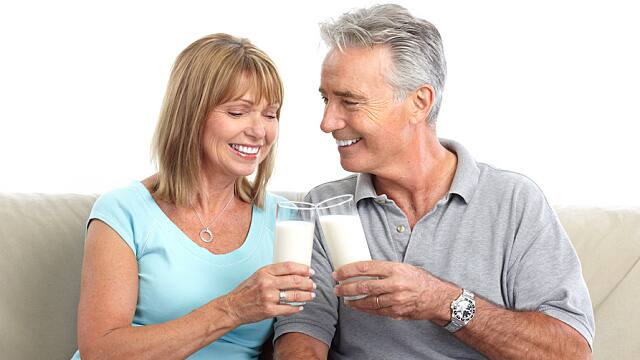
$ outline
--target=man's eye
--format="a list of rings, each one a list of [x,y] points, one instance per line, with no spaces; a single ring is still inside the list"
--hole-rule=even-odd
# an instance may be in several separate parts
[[[348,100],[345,99],[344,102],[346,105],[351,106],[357,105],[360,103]]]
[[[278,117],[274,114],[264,114],[263,116],[270,119],[275,119]]]
[[[239,117],[243,115],[243,113],[239,112],[237,112],[229,111],[228,114],[233,117]]]
[[[327,97],[323,96],[321,96],[321,98],[324,104],[327,104],[328,101]]]

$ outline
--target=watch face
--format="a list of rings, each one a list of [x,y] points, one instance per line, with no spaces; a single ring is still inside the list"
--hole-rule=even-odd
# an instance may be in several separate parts
[[[457,319],[461,321],[466,322],[472,319],[475,312],[475,305],[471,300],[463,299],[455,304],[453,310],[453,316]]]

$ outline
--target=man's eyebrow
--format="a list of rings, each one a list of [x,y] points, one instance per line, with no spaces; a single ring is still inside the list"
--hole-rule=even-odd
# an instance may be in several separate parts
[[[337,91],[333,91],[332,93],[337,96],[342,97],[351,98],[357,100],[363,101],[367,99],[363,96],[358,94],[356,94],[348,90],[339,90]],[[323,88],[319,88],[319,92],[322,94],[326,94],[326,93]]]

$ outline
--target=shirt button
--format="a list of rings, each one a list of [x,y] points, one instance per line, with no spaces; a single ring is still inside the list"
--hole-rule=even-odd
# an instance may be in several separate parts
[[[405,226],[403,225],[397,225],[396,228],[397,232],[402,233],[405,231]]]

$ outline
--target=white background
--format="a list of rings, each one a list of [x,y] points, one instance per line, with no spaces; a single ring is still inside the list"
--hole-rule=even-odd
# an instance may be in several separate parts
[[[269,188],[304,191],[323,181],[343,176],[333,140],[318,129],[323,107],[318,93],[319,65],[324,54],[317,23],[356,7],[371,5],[371,1],[331,1],[297,2],[231,1],[206,1],[119,1],[16,1],[0,3],[0,192],[59,192],[98,193],[152,174],[149,145],[174,57],[188,44],[207,33],[224,32],[249,38],[274,59],[285,81],[285,102],[282,114],[277,168]],[[419,1],[399,1],[415,15],[435,23],[443,36],[448,65],[448,76],[438,127],[439,136],[459,140],[480,161],[526,174],[539,184],[552,204],[640,205],[640,181],[638,133],[640,117],[640,23],[634,1],[530,1]]]

